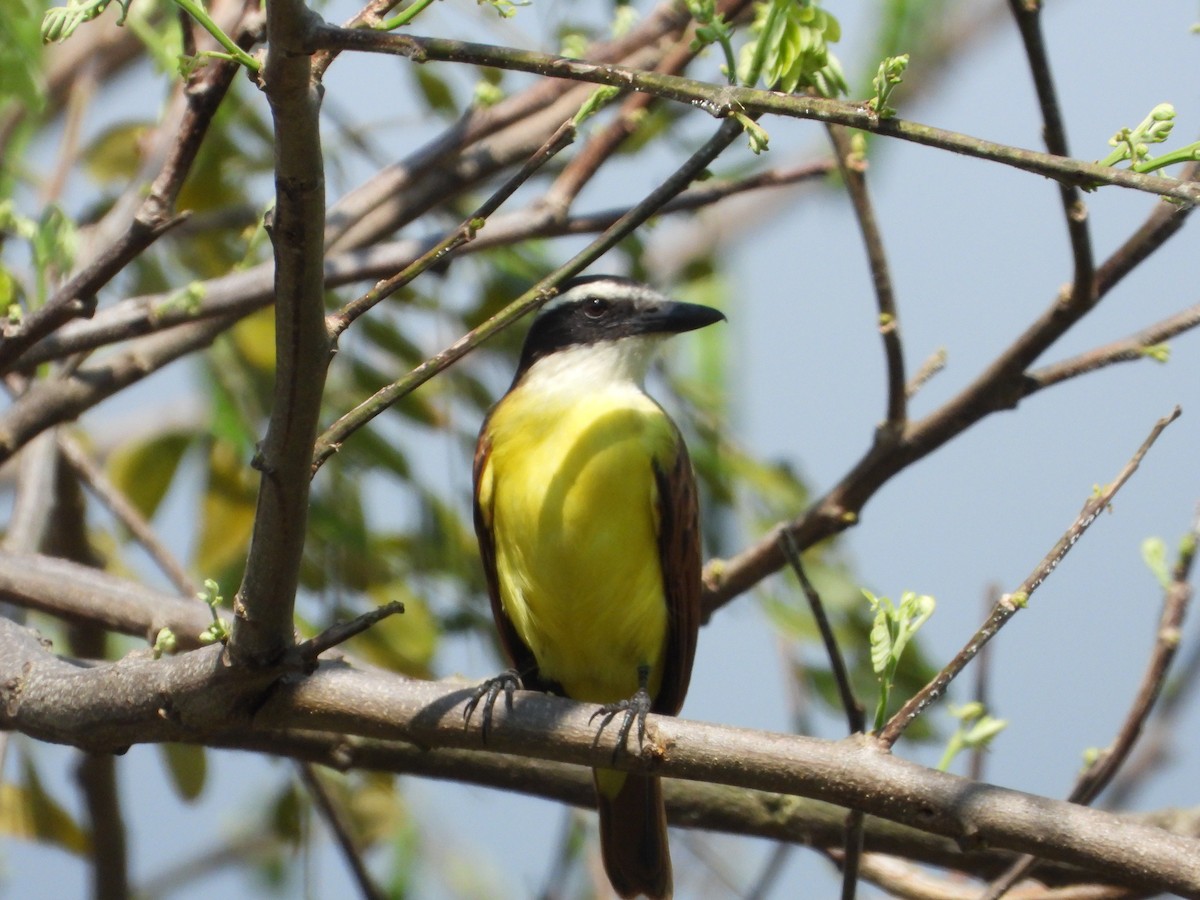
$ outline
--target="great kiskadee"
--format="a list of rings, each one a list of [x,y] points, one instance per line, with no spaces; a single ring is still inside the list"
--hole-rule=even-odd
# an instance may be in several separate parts
[[[687,451],[677,426],[642,387],[656,348],[670,335],[701,328],[725,317],[713,308],[671,301],[643,284],[624,278],[600,275],[566,282],[560,295],[542,309],[530,327],[512,386],[483,423],[474,460],[475,522],[495,620],[514,673],[526,687],[602,704],[606,719],[624,713],[623,738],[636,721],[640,740],[646,713],[678,714],[690,680],[699,623],[701,560],[695,480]],[[669,897],[672,879],[660,779],[601,769],[595,771],[603,862],[611,882],[620,896]],[[485,727],[505,675],[480,688],[465,714],[486,694]]]

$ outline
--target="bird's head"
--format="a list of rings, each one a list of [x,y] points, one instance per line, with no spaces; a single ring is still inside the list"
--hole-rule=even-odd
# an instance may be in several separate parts
[[[619,276],[599,275],[572,279],[562,285],[560,294],[542,308],[535,318],[525,340],[517,373],[517,380],[536,365],[555,357],[555,362],[576,367],[587,365],[599,378],[607,368],[613,377],[627,377],[640,382],[651,359],[655,347],[663,338],[704,327],[726,318],[721,312],[710,307],[671,300],[643,283]]]

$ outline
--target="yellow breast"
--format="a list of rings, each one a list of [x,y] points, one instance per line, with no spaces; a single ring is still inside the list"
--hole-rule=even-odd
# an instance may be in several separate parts
[[[633,695],[639,666],[650,667],[650,696],[658,693],[668,621],[658,546],[658,494],[653,468],[674,459],[678,438],[674,425],[656,403],[631,384],[551,402],[544,395],[528,401],[518,392],[507,397],[494,412],[488,425],[493,449],[481,482],[480,503],[491,514],[498,579],[504,610],[536,658],[543,677],[560,682],[569,697],[607,703]]]

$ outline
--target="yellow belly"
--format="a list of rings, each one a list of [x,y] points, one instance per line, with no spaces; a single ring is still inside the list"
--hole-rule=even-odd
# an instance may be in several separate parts
[[[504,610],[538,662],[542,676],[560,683],[568,697],[602,703],[629,697],[637,690],[639,666],[650,668],[649,693],[656,696],[661,679],[668,618],[657,542],[658,524],[654,459],[669,459],[675,451],[676,431],[661,409],[642,393],[626,391],[587,396],[564,406],[501,403],[489,424],[493,448],[484,482],[493,526],[497,573]]]

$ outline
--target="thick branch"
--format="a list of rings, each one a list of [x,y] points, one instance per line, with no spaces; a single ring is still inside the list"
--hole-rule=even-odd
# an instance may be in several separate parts
[[[0,462],[5,461],[37,435],[51,426],[72,420],[91,407],[179,358],[209,345],[235,319],[217,318],[188,324],[168,333],[151,335],[132,343],[128,349],[105,363],[82,367],[57,378],[37,381],[0,416]]]
[[[953,838],[965,847],[987,846],[1031,853],[1082,867],[1104,878],[1200,898],[1200,841],[1132,823],[1115,815],[1007,790],[920,767],[884,752],[866,737],[835,742],[651,716],[646,749],[613,758],[615,735],[610,731],[597,737],[589,717],[596,707],[523,691],[511,712],[499,709],[488,749],[586,766],[605,766],[820,799]],[[460,708],[470,689],[324,666],[308,678],[277,683],[263,703],[263,692],[279,672],[228,667],[219,646],[159,660],[135,655],[114,663],[84,669],[53,657],[31,631],[0,620],[0,725],[39,738],[103,751],[142,741],[178,740],[196,742],[295,728],[413,742],[419,746],[484,750],[478,729],[463,729]]]
[[[94,568],[54,557],[2,549],[0,553],[0,598],[17,606],[34,609],[70,622],[93,624],[108,630],[153,641],[160,629],[166,627],[175,633],[181,650],[200,647],[199,636],[212,622],[208,606],[196,600],[187,600],[154,590]]]
[[[273,404],[270,422],[256,462],[262,474],[245,574],[235,600],[235,624],[229,648],[234,659],[260,665],[274,663],[293,642],[293,609],[306,533],[310,478],[308,473],[331,346],[324,319],[323,274],[325,210],[325,184],[319,132],[320,85],[312,79],[312,58],[302,53],[307,32],[318,19],[300,0],[279,0],[267,5],[269,50],[263,72],[264,88],[271,106],[275,129],[275,208],[270,232],[275,256],[276,365]]]

